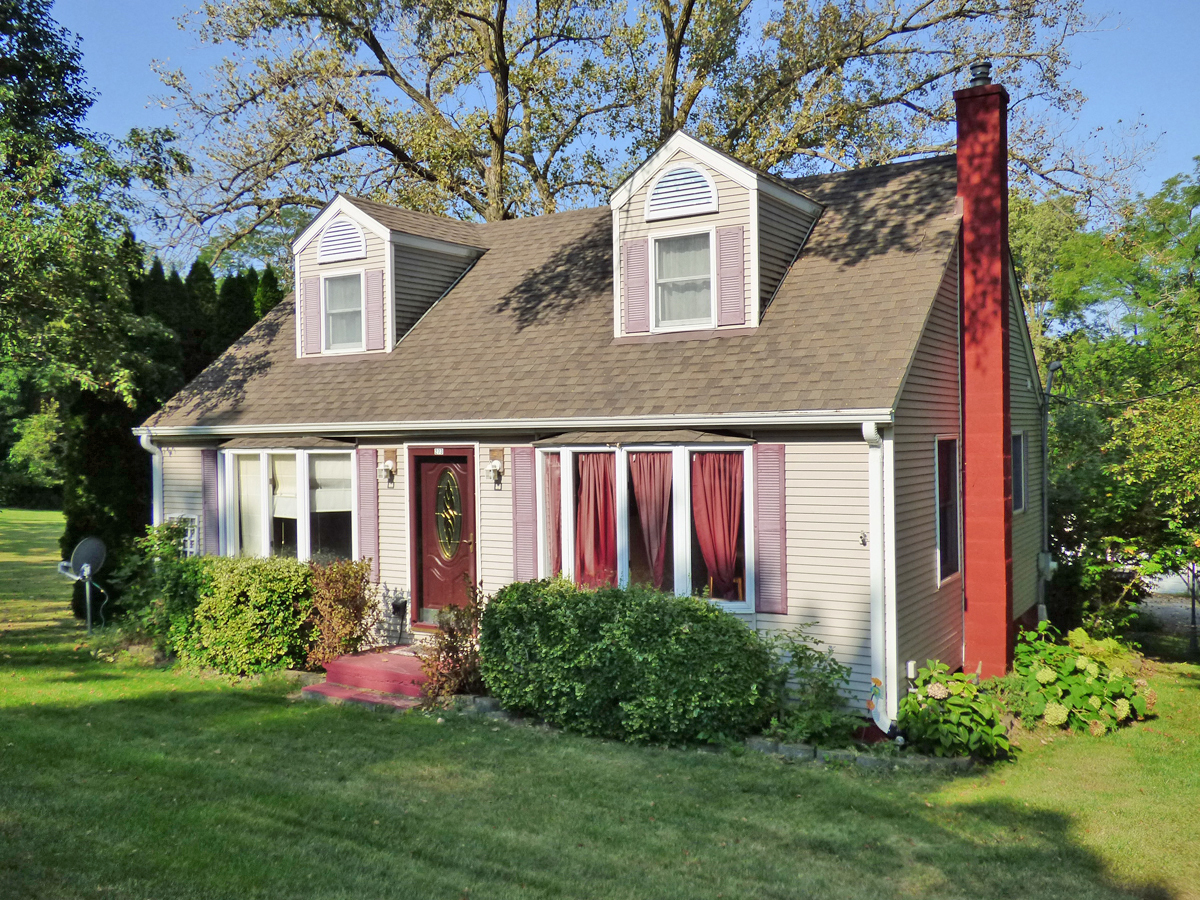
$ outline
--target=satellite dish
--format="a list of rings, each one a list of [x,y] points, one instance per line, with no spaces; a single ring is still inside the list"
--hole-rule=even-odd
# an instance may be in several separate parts
[[[85,566],[89,567],[90,574],[94,576],[102,566],[106,557],[106,547],[101,539],[89,536],[81,540],[72,553],[70,563],[71,569],[77,578],[83,576]]]
[[[73,580],[84,582],[87,614],[87,631],[90,636],[92,630],[92,601],[91,590],[93,586],[93,578],[102,566],[106,557],[106,547],[101,539],[90,536],[81,540],[72,553],[70,562],[63,561],[58,564],[58,571]],[[98,583],[95,587],[105,594],[107,604],[107,593]],[[103,621],[102,603],[100,613]]]

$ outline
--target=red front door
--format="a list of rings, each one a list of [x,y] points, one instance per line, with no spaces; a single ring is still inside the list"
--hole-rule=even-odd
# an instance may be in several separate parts
[[[475,502],[472,451],[448,447],[442,455],[414,453],[416,537],[415,546],[417,557],[414,620],[436,625],[438,610],[445,606],[465,604],[476,583],[475,558]]]

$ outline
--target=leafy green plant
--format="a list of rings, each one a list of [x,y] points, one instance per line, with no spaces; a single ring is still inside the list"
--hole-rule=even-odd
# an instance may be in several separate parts
[[[1099,735],[1145,715],[1153,706],[1154,696],[1134,680],[1141,663],[1133,653],[1122,654],[1116,641],[1093,641],[1081,628],[1071,632],[1066,642],[1059,641],[1057,631],[1046,621],[1035,630],[1021,632],[1016,648],[1012,675],[1006,681],[1015,712],[1028,722],[1041,719],[1045,724]]]
[[[285,558],[252,559],[240,558],[215,558],[210,561],[211,575],[187,631],[173,629],[172,638],[186,663],[216,669],[227,674],[239,675],[302,665],[306,659],[311,637],[311,571],[308,564]]]
[[[371,582],[371,561],[336,560],[327,564],[309,563],[312,601],[309,622],[312,627],[312,643],[307,652],[308,667],[318,668],[341,655],[357,651],[362,646],[379,612],[377,601],[378,590]]]
[[[866,724],[862,716],[849,710],[844,688],[851,676],[851,668],[834,659],[832,647],[820,650],[821,641],[805,632],[812,622],[792,629],[775,633],[766,639],[776,656],[777,676],[779,680],[779,706],[766,731],[769,736],[782,741],[812,743],[827,746],[848,744],[855,732]]]
[[[1010,745],[999,705],[986,688],[980,685],[975,676],[949,672],[949,667],[940,661],[930,660],[918,672],[914,689],[900,701],[897,725],[909,743],[920,751],[940,756],[956,756],[969,755],[982,759],[1002,758],[1010,752]]]
[[[476,588],[470,592],[468,604],[444,607],[438,613],[438,630],[428,645],[418,650],[423,672],[428,678],[422,689],[427,706],[437,705],[455,694],[482,694],[484,687],[480,667],[479,640],[481,619],[486,597]]]
[[[484,683],[506,709],[528,713],[579,732],[638,742],[676,743],[737,737],[763,727],[778,704],[778,677],[771,648],[740,620],[702,598],[677,596],[644,588],[583,590],[562,579],[509,585],[492,597],[482,616],[480,646]]]

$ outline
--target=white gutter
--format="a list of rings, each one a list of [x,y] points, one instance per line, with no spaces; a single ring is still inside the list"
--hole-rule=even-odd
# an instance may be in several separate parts
[[[135,429],[135,433],[139,435],[139,442],[143,449],[151,454],[152,464],[152,525],[162,525],[164,521],[163,476],[163,460],[161,448],[157,447],[152,441],[151,433],[144,429]]]
[[[143,426],[134,429],[134,434],[165,438],[256,436],[311,433],[357,435],[391,432],[407,433],[483,431],[548,431],[613,430],[629,428],[710,428],[824,425],[860,426],[865,422],[885,424],[892,422],[893,410],[886,408],[755,413],[689,414],[605,417],[507,419],[329,422],[251,425],[247,424],[233,425]]]

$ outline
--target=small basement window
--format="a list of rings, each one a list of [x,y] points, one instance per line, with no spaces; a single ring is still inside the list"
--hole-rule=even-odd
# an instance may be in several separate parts
[[[364,345],[363,324],[363,294],[361,273],[333,276],[324,278],[325,318],[325,349],[335,351],[344,350],[361,351]]]
[[[655,324],[657,328],[712,326],[712,295],[711,235],[708,231],[698,234],[655,239]]]

